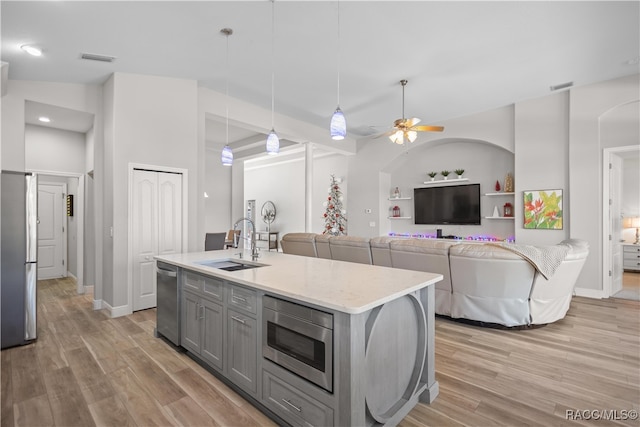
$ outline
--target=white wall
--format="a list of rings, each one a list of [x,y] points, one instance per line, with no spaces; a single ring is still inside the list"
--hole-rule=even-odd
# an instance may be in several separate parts
[[[25,127],[25,165],[27,170],[81,174],[85,173],[85,157],[86,149],[85,134],[81,133],[28,124]]]
[[[502,187],[507,173],[513,173],[514,163],[514,154],[505,149],[485,142],[461,140],[449,140],[445,142],[424,144],[411,150],[410,154],[403,155],[396,160],[392,168],[388,166],[389,185],[383,189],[383,200],[381,204],[381,212],[384,217],[380,219],[381,234],[394,233],[416,233],[435,234],[436,227],[442,229],[444,235],[455,235],[461,237],[492,237],[503,239],[513,238],[514,221],[521,221],[521,214],[515,220],[489,220],[483,217],[492,215],[494,206],[498,206],[501,216],[503,212],[503,205],[507,202],[514,203],[513,196],[489,197],[481,196],[481,225],[416,225],[414,215],[414,200],[404,201],[391,201],[387,200],[395,187],[399,188],[403,197],[413,197],[414,188],[425,187],[424,182],[431,182],[426,173],[433,171],[438,172],[437,180],[444,180],[440,173],[444,170],[452,171],[449,179],[458,178],[452,170],[465,169],[463,177],[470,180],[459,184],[472,184],[479,183],[481,194],[495,192],[495,182],[499,181]],[[388,220],[389,209],[397,205],[401,210],[401,216],[411,216],[413,219]]]
[[[280,232],[279,238],[289,232],[298,232],[305,229],[305,162],[298,152],[291,154],[282,151],[276,158],[270,157],[260,161],[245,162],[244,183],[244,194],[245,200],[256,200],[256,227],[260,230],[266,230],[267,225],[263,221],[260,215],[261,208],[266,201],[272,201],[276,208],[276,218],[271,226],[271,230]]]
[[[231,211],[232,189],[231,183],[232,171],[231,167],[223,166],[220,160],[221,152],[209,149],[205,149],[205,154],[203,191],[201,195],[204,201],[204,232],[227,232],[231,227],[232,222]],[[202,234],[199,244],[204,250],[204,234]],[[208,194],[208,198],[204,198],[204,192]]]
[[[112,190],[107,186],[105,193],[105,229],[113,226],[113,263],[105,262],[105,269],[112,270],[112,279],[104,282],[105,302],[118,311],[131,307],[128,269],[129,257],[128,245],[129,205],[129,163],[137,163],[162,167],[186,169],[194,185],[189,185],[188,194],[183,194],[183,201],[188,206],[195,206],[202,193],[197,191],[198,161],[199,156],[197,132],[198,102],[196,81],[120,73],[115,73],[105,86],[105,111],[106,134],[105,143],[105,183],[113,183]],[[189,244],[183,251],[194,251],[199,248],[197,230],[197,209],[190,209],[187,217],[182,220],[190,226],[186,231]]]
[[[569,186],[569,172],[568,168],[569,158],[569,92],[565,91],[540,98],[522,102],[515,104],[515,145],[516,161],[515,165],[516,177],[516,212],[520,215],[516,225],[516,241],[534,245],[553,245],[569,237],[570,233],[570,222],[566,221],[570,213],[569,201],[571,194]],[[522,191],[541,190],[555,190],[563,190],[562,209],[563,207],[563,230],[527,229],[523,228],[523,198]]]
[[[621,212],[624,217],[636,217],[640,216],[640,157],[636,155],[635,157],[623,159],[623,177],[622,200]],[[636,229],[623,229],[623,239],[627,242],[634,242]]]
[[[602,205],[602,149],[611,146],[607,140],[602,140],[600,132],[600,119],[615,108],[638,100],[640,92],[640,74],[600,83],[575,88],[570,91],[569,120],[569,169],[571,197],[569,201],[571,214],[568,219],[570,226],[570,237],[585,239],[590,243],[590,255],[578,280],[578,286],[586,290],[586,294],[599,296],[603,288],[602,279]],[[639,127],[637,123],[628,127],[630,134],[630,144],[638,144]]]
[[[387,198],[392,184],[389,171],[394,170],[404,156],[411,156],[424,145],[434,145],[453,141],[466,140],[484,141],[513,153],[514,141],[513,106],[498,109],[444,122],[445,129],[443,133],[421,133],[415,142],[404,146],[400,146],[390,143],[388,139],[367,139],[360,141],[357,155],[348,157],[348,181],[350,190],[349,205],[349,234],[358,236],[373,237],[382,234],[386,231],[388,208]],[[440,163],[453,164],[455,160],[444,160]],[[366,213],[366,209],[371,209],[371,214]],[[426,173],[422,168],[419,172]],[[370,221],[376,225],[370,226]]]

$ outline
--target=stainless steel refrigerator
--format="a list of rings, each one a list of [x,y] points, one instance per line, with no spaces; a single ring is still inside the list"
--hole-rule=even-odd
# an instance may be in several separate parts
[[[37,176],[31,173],[7,171],[1,171],[1,219],[1,295],[1,330],[0,340],[2,349],[28,343],[36,339],[37,333],[36,304],[37,260]]]

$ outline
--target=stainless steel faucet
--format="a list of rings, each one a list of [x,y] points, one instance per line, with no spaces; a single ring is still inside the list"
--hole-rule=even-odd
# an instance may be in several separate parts
[[[235,231],[237,227],[241,222],[246,221],[250,224],[252,229],[251,238],[251,252],[252,260],[256,262],[259,256],[256,244],[256,230],[254,222],[248,218],[244,217],[239,219],[235,222],[233,226],[234,234],[234,241],[235,239]]]

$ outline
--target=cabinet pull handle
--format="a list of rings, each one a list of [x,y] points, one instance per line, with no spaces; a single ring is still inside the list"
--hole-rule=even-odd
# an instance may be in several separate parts
[[[247,299],[239,296],[234,295],[233,294],[232,299],[235,299],[246,303],[247,301]]]
[[[196,303],[195,318],[195,320],[199,320],[199,310],[200,304],[198,303]]]
[[[199,319],[204,319],[204,305],[200,305],[201,314],[200,315]]]
[[[237,317],[235,316],[231,316],[232,319],[240,323],[245,324],[245,320]]]
[[[296,411],[301,412],[302,412],[302,409],[299,407],[295,405],[288,400],[284,398],[281,399],[281,400],[288,405],[296,410]]]

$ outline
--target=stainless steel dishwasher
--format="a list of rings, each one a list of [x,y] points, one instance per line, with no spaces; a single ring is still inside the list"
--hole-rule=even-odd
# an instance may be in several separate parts
[[[180,346],[180,316],[179,277],[179,272],[177,267],[157,260],[157,322],[155,334],[163,336],[177,346]]]

